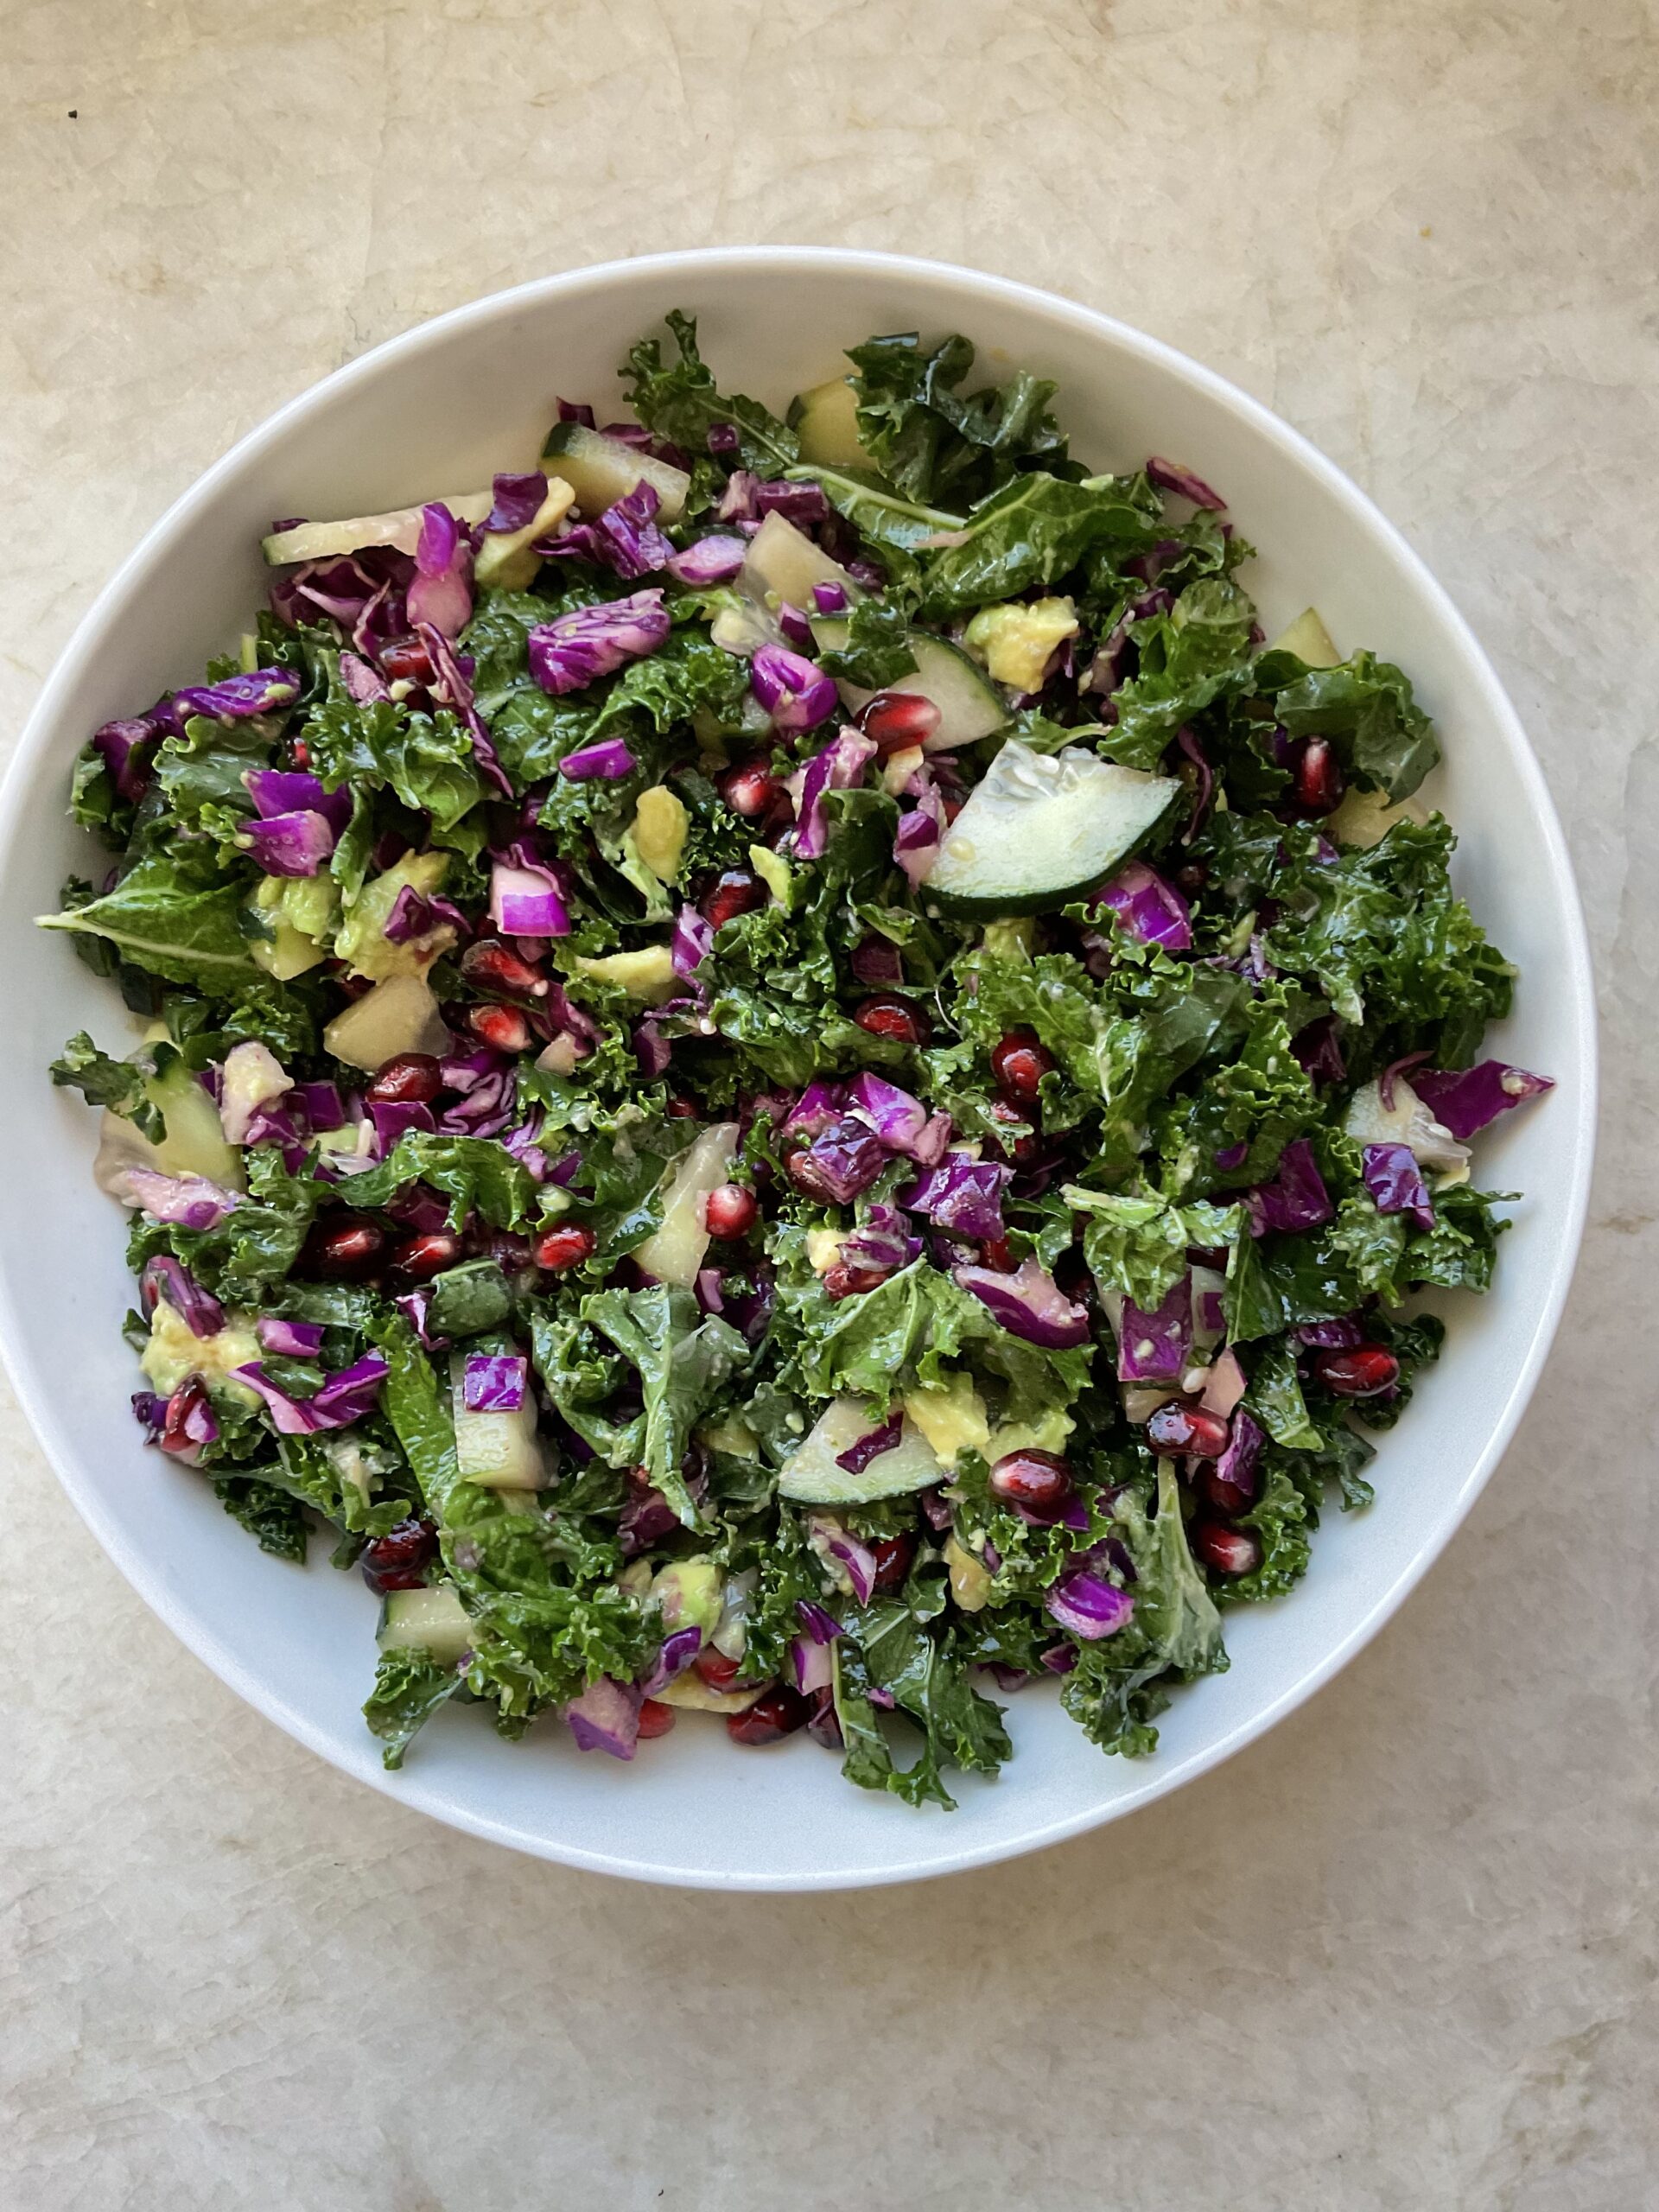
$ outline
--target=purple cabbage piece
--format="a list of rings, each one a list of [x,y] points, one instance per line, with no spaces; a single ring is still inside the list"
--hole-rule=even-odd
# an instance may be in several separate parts
[[[784,1134],[812,1139],[842,1115],[846,1096],[842,1086],[815,1078],[803,1091],[783,1121]]]
[[[683,1673],[695,1662],[702,1645],[702,1630],[694,1624],[673,1630],[664,1640],[651,1671],[639,1686],[642,1697],[653,1698]]]
[[[442,928],[450,928],[461,938],[470,933],[470,925],[462,912],[447,899],[424,896],[407,883],[399,889],[381,932],[390,943],[406,944],[430,938]]]
[[[200,716],[228,721],[281,710],[291,706],[300,693],[300,678],[285,670],[271,668],[233,676],[210,685],[181,689],[173,695],[172,709],[175,717]]]
[[[98,728],[89,742],[102,760],[120,798],[135,803],[142,798],[149,782],[150,756],[154,746],[175,724],[164,702],[143,716],[117,719]]]
[[[123,1170],[116,1179],[119,1186],[115,1193],[129,1205],[141,1209],[161,1224],[200,1231],[215,1229],[243,1201],[239,1194],[228,1191],[203,1177],[194,1175],[170,1176],[157,1170],[136,1166]]]
[[[851,789],[861,783],[869,763],[877,756],[877,746],[849,725],[806,764],[793,842],[796,856],[806,860],[820,858],[827,848],[830,825],[825,796],[830,791]]]
[[[666,642],[671,625],[662,589],[653,588],[617,601],[577,608],[531,628],[527,634],[527,657],[531,674],[543,690],[556,696],[577,691],[632,660],[650,656]]]
[[[1130,1594],[1082,1565],[1062,1575],[1044,1594],[1044,1609],[1068,1632],[1084,1641],[1096,1641],[1118,1632],[1130,1621],[1135,1602]]]
[[[321,1350],[326,1332],[323,1325],[294,1320],[271,1314],[261,1314],[256,1323],[256,1332],[262,1348],[274,1355],[305,1359],[313,1357]]]
[[[1554,1081],[1495,1060],[1487,1060],[1462,1071],[1422,1071],[1410,1077],[1413,1090],[1457,1141],[1463,1142],[1508,1111],[1554,1087]]]
[[[811,1600],[797,1599],[795,1611],[803,1626],[816,1643],[827,1646],[842,1633],[842,1624],[821,1605]]]
[[[146,1442],[153,1444],[157,1441],[165,1424],[168,1401],[153,1392],[143,1391],[132,1394],[130,1402],[134,1416],[147,1431]]]
[[[1362,1154],[1362,1173],[1367,1189],[1381,1214],[1410,1213],[1422,1230],[1432,1230],[1435,1224],[1435,1214],[1429,1190],[1415,1156],[1408,1146],[1392,1142],[1364,1145]]]
[[[1258,1484],[1257,1464],[1266,1440],[1263,1431],[1248,1411],[1240,1407],[1232,1414],[1228,1446],[1215,1464],[1214,1472],[1216,1480],[1231,1484],[1249,1497],[1255,1497]]]
[[[704,1313],[721,1314],[724,1313],[724,1301],[721,1270],[716,1265],[698,1269],[694,1278],[693,1290],[700,1310]]]
[[[925,1166],[932,1166],[941,1160],[952,1131],[949,1115],[931,1115],[919,1100],[887,1079],[866,1069],[855,1078],[847,1090],[848,1103],[861,1117],[868,1120],[886,1147],[913,1159]]]
[[[837,708],[838,694],[835,682],[810,660],[782,646],[767,644],[756,649],[750,665],[750,691],[770,717],[775,730],[796,734],[814,728]]]
[[[672,1041],[663,1035],[659,1022],[655,1017],[648,1016],[636,1025],[632,1035],[633,1049],[642,1072],[648,1080],[655,1080],[665,1074],[671,1062]]]
[[[1190,1274],[1182,1275],[1154,1311],[1147,1313],[1125,1298],[1119,1319],[1118,1376],[1121,1382],[1159,1382],[1178,1378],[1188,1365],[1192,1355],[1192,1320]]]
[[[338,1085],[331,1082],[308,1082],[297,1084],[290,1096],[290,1103],[296,1102],[303,1110],[308,1128],[315,1133],[341,1128],[346,1117]]]
[[[885,938],[872,935],[861,940],[850,954],[849,963],[855,979],[874,988],[901,988],[905,979],[902,958],[899,947]]]
[[[446,1348],[450,1341],[448,1338],[430,1334],[426,1324],[430,1301],[430,1291],[423,1289],[395,1297],[393,1302],[409,1322],[423,1347],[429,1351],[436,1351]]]
[[[1299,1326],[1293,1332],[1297,1341],[1304,1346],[1319,1349],[1353,1349],[1365,1342],[1364,1328],[1357,1313],[1318,1323]]]
[[[619,780],[632,773],[638,765],[625,740],[620,737],[601,741],[571,751],[559,763],[559,773],[568,780]]]
[[[1224,511],[1227,503],[1189,467],[1154,455],[1147,461],[1145,472],[1150,480],[1160,487],[1187,499],[1200,507],[1214,511]]]
[[[702,537],[682,551],[673,553],[665,564],[667,573],[685,588],[694,589],[712,588],[733,581],[742,567],[747,550],[747,542],[743,537],[716,532]]]
[[[849,603],[845,588],[837,582],[819,582],[811,586],[815,612],[831,616],[847,612]]]
[[[471,1413],[515,1413],[523,1410],[527,1389],[527,1361],[521,1356],[470,1354],[464,1360],[462,1376],[462,1407]]]
[[[706,448],[711,455],[717,456],[736,452],[739,448],[741,442],[735,425],[730,423],[715,423],[709,426],[706,435]]]
[[[1430,1055],[1426,1050],[1402,1056],[1387,1065],[1377,1077],[1378,1097],[1384,1111],[1391,1113],[1395,1109],[1396,1080],[1429,1058]]]
[[[842,1243],[839,1260],[848,1267],[870,1269],[882,1274],[896,1272],[920,1255],[921,1239],[909,1236],[897,1226],[872,1220],[858,1226]],[[889,1213],[894,1210],[884,1207],[874,1211]]]
[[[498,758],[487,728],[477,709],[469,677],[454,653],[449,639],[436,625],[418,620],[415,626],[434,669],[433,696],[440,703],[448,704],[467,727],[473,754],[481,774],[503,797],[512,798],[512,786]]]
[[[834,1665],[830,1650],[810,1637],[797,1637],[790,1644],[791,1670],[796,1688],[804,1695],[830,1697],[832,1692]]]
[[[602,1751],[620,1759],[631,1760],[636,1752],[642,1691],[602,1676],[568,1705],[564,1716],[580,1751]]]
[[[849,1203],[878,1178],[887,1164],[887,1152],[873,1131],[862,1122],[847,1115],[831,1122],[818,1134],[794,1164],[794,1171],[803,1187],[817,1196],[842,1204]]]
[[[757,522],[753,497],[760,480],[751,472],[739,467],[731,473],[715,512],[716,520],[722,522]]]
[[[1314,1083],[1337,1083],[1344,1080],[1346,1070],[1338,1033],[1338,1021],[1335,1014],[1320,1017],[1299,1031],[1292,1042],[1293,1055]]]
[[[550,938],[563,938],[571,933],[573,924],[559,877],[552,868],[536,860],[523,843],[516,843],[505,853],[493,853],[488,912],[493,925],[506,936]]]
[[[429,1134],[435,1130],[435,1121],[430,1107],[422,1103],[400,1101],[386,1102],[371,1101],[366,1110],[375,1131],[377,1157],[383,1157],[389,1154],[401,1136],[410,1129]]]
[[[1064,1643],[1050,1648],[1039,1655],[1039,1665],[1052,1675],[1063,1675],[1073,1670],[1077,1663],[1078,1656],[1075,1644]]]
[[[1001,1200],[1012,1176],[1012,1168],[999,1162],[973,1160],[964,1155],[948,1154],[938,1165],[899,1194],[899,1203],[911,1211],[928,1216],[940,1228],[978,1242],[1001,1237],[1005,1232]]]
[[[330,794],[319,778],[310,772],[260,769],[249,772],[243,779],[257,814],[263,819],[277,819],[296,812],[308,811],[324,817],[336,835],[343,831],[351,817],[353,802],[350,791],[343,788]]]
[[[146,1262],[140,1277],[141,1301],[147,1313],[162,1299],[181,1316],[194,1335],[201,1339],[219,1333],[225,1324],[224,1308],[218,1300],[199,1285],[181,1262],[168,1255],[155,1255]]]
[[[548,480],[544,473],[538,470],[520,474],[497,474],[493,479],[493,505],[490,515],[481,526],[485,534],[510,534],[529,528],[548,497]]]
[[[808,618],[802,610],[786,602],[779,605],[777,614],[778,624],[789,645],[798,651],[810,654],[814,640]]]
[[[671,956],[675,973],[683,977],[692,976],[711,951],[714,934],[712,926],[696,907],[687,904],[679,909],[671,942]]]
[[[330,1376],[312,1397],[302,1401],[268,1378],[260,1362],[250,1363],[232,1370],[236,1378],[248,1384],[264,1399],[279,1434],[300,1435],[347,1427],[373,1410],[389,1370],[386,1360],[376,1352]]]
[[[660,501],[656,488],[642,480],[632,490],[591,520],[575,524],[535,549],[550,558],[575,558],[607,568],[626,582],[666,569],[676,550],[655,521]]]
[[[440,1117],[439,1128],[444,1134],[498,1138],[511,1125],[516,1111],[516,1078],[513,1061],[484,1049],[440,1062],[442,1085],[457,1096]]]
[[[877,1564],[872,1549],[851,1534],[841,1522],[827,1516],[815,1516],[809,1520],[809,1535],[819,1548],[839,1566],[849,1580],[856,1602],[867,1605],[874,1592]]]
[[[1138,861],[1128,863],[1096,897],[1097,903],[1108,906],[1129,934],[1142,943],[1159,945],[1169,951],[1188,950],[1192,944],[1190,910],[1182,895],[1153,868]]]
[[[917,804],[900,817],[894,836],[893,859],[914,890],[918,890],[933,871],[946,823],[944,800],[931,773],[924,768],[906,788],[916,797]]]
[[[1028,1257],[1011,1274],[978,1267],[963,1267],[953,1270],[953,1280],[976,1298],[1009,1333],[1044,1349],[1071,1349],[1089,1340],[1088,1313],[1063,1296],[1052,1277],[1034,1257]]]
[[[302,810],[250,822],[237,840],[264,874],[272,877],[299,878],[315,876],[332,855],[337,842],[335,831],[327,818],[320,812]]]
[[[1251,1217],[1251,1233],[1258,1237],[1270,1230],[1294,1232],[1322,1225],[1332,1218],[1334,1211],[1308,1139],[1299,1137],[1285,1146],[1273,1180],[1252,1187],[1246,1194]]]
[[[918,1502],[928,1523],[935,1533],[945,1533],[952,1528],[954,1516],[950,1507],[937,1487],[919,1493]]]
[[[457,638],[473,613],[472,570],[473,556],[471,540],[446,506],[435,503],[424,505],[415,557],[416,573],[407,589],[407,608],[411,625],[418,630],[428,626],[449,640]]]
[[[763,521],[767,514],[777,512],[800,529],[808,530],[829,520],[831,511],[825,493],[818,485],[780,480],[762,480],[754,485],[752,496],[753,515]]]
[[[854,1475],[861,1474],[874,1460],[897,1447],[902,1437],[904,1418],[899,1414],[861,1436],[845,1451],[836,1455],[836,1465]]]
[[[357,704],[368,704],[391,700],[391,690],[385,681],[368,661],[349,650],[342,650],[340,656],[340,669],[341,678],[348,695]]]
[[[575,423],[590,429],[596,429],[596,418],[592,406],[585,404],[571,403],[561,397],[556,402],[557,412],[556,419],[560,423]]]

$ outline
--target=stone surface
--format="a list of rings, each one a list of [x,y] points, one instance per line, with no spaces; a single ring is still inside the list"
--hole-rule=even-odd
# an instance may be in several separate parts
[[[138,1605],[75,1520],[16,1410],[6,1409],[9,1690],[0,1707],[1,2196],[34,2212],[167,2204],[377,2212],[654,2206],[1200,2208],[1245,2212],[1634,2212],[1655,2190],[1655,1363],[1631,1353],[1655,1279],[1659,631],[1656,508],[1659,23],[1643,0],[729,0],[727,5],[388,0],[41,0],[6,10],[0,461],[11,494],[0,695],[12,728],[100,581],[177,491],[271,406],[372,343],[477,293],[564,265],[676,245],[766,239],[880,245],[979,264],[1109,308],[1231,374],[1312,435],[1402,523],[1475,622],[1528,721],[1573,840],[1601,965],[1608,1101],[1591,1237],[1560,1343],[1522,1437],[1446,1560],[1338,1682],[1236,1763],[1136,1819],[1038,1859],[929,1888],[800,1901],[654,1892],[508,1858],[353,1788],[241,1706]]]

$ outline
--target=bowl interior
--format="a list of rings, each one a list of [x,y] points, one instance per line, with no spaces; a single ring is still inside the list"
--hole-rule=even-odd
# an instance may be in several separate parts
[[[1148,340],[1068,303],[963,271],[871,256],[761,250],[669,257],[576,273],[479,303],[378,351],[286,409],[206,476],[147,540],[99,601],[47,688],[0,802],[0,890],[12,1049],[0,1064],[0,1103],[14,1164],[0,1187],[0,1327],[22,1398],[79,1509],[148,1602],[242,1695],[337,1764],[440,1818],[531,1852],[610,1872],[712,1885],[805,1888],[905,1878],[985,1861],[1074,1832],[1161,1795],[1259,1732],[1352,1654],[1442,1547],[1489,1472],[1525,1403],[1564,1296],[1582,1217],[1593,1121],[1593,1036],[1584,936],[1562,844],[1536,766],[1491,671],[1441,592],[1361,495],[1290,431],[1216,379]],[[577,1753],[553,1725],[508,1747],[474,1713],[441,1714],[397,1777],[385,1777],[358,1711],[372,1675],[375,1604],[358,1578],[268,1560],[219,1510],[207,1486],[142,1446],[127,1405],[138,1377],[118,1332],[130,1298],[120,1216],[91,1184],[94,1117],[45,1081],[45,1064],[79,1027],[121,1052],[127,1023],[113,992],[29,919],[56,906],[61,879],[94,865],[63,811],[70,761],[92,728],[187,679],[238,633],[264,589],[256,540],[275,516],[363,512],[531,465],[559,393],[607,408],[627,345],[672,306],[695,312],[717,378],[776,404],[834,372],[839,348],[877,330],[966,331],[988,366],[1020,363],[1056,378],[1073,449],[1097,467],[1136,465],[1153,451],[1185,460],[1223,489],[1259,557],[1247,575],[1270,629],[1314,601],[1344,651],[1363,644],[1404,665],[1440,727],[1447,759],[1429,793],[1459,828],[1459,888],[1523,973],[1516,1015],[1488,1047],[1558,1078],[1552,1098],[1481,1140],[1481,1181],[1524,1193],[1491,1298],[1461,1302],[1446,1356],[1380,1454],[1375,1507],[1326,1520],[1307,1581],[1287,1600],[1230,1618],[1230,1671],[1177,1695],[1151,1761],[1103,1759],[1039,1689],[1010,1701],[1016,1757],[996,1783],[963,1782],[958,1814],[919,1813],[844,1784],[834,1761],[799,1738],[762,1758],[735,1754],[715,1724],[683,1726],[628,1769]]]

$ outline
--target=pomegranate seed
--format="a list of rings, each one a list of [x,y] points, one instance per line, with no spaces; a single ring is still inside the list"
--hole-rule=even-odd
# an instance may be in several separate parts
[[[879,1591],[893,1591],[901,1586],[910,1570],[917,1548],[917,1538],[913,1533],[906,1531],[874,1541],[870,1548],[874,1560],[874,1587]]]
[[[721,1652],[711,1643],[703,1647],[692,1663],[694,1669],[709,1686],[717,1690],[727,1690],[736,1681],[741,1662]]]
[[[858,727],[875,745],[882,756],[924,745],[940,726],[941,713],[935,702],[919,694],[900,691],[883,691],[869,699],[857,716]]]
[[[1252,1491],[1234,1483],[1222,1479],[1211,1465],[1205,1470],[1202,1479],[1202,1487],[1205,1497],[1217,1510],[1230,1516],[1239,1515],[1247,1510],[1252,1502]]]
[[[382,670],[390,681],[405,681],[423,685],[432,682],[434,672],[425,644],[417,637],[410,635],[391,640],[382,647],[378,657]]]
[[[837,1262],[830,1267],[822,1278],[824,1289],[832,1300],[839,1300],[870,1291],[887,1280],[892,1270],[874,1267],[853,1265]]]
[[[704,1224],[710,1236],[723,1242],[746,1237],[754,1226],[760,1211],[754,1192],[742,1185],[728,1183],[710,1191],[705,1203]]]
[[[765,887],[752,871],[739,868],[726,871],[704,894],[700,905],[706,918],[715,930],[739,916],[755,910],[764,904],[767,894]]]
[[[379,1263],[386,1242],[384,1231],[373,1222],[348,1217],[333,1223],[315,1225],[304,1242],[296,1266],[299,1274],[340,1280],[358,1280],[373,1272]]]
[[[423,1586],[426,1566],[437,1555],[438,1541],[435,1527],[417,1517],[409,1517],[365,1546],[359,1562],[364,1579],[377,1594]]]
[[[1010,1245],[1006,1236],[982,1239],[980,1249],[980,1264],[993,1270],[1006,1273],[1014,1271],[1014,1262]]]
[[[1065,1458],[1045,1451],[1032,1449],[1007,1453],[991,1467],[988,1484],[994,1494],[1008,1504],[1020,1506],[1039,1519],[1056,1519],[1074,1493],[1072,1473]]]
[[[931,1035],[931,1027],[925,1015],[909,1001],[891,995],[880,995],[863,1000],[854,1012],[854,1020],[868,1033],[918,1046],[926,1044]]]
[[[528,1046],[531,1031],[524,1014],[516,1007],[493,1004],[471,1006],[467,1012],[467,1025],[480,1039],[496,1050],[507,1054],[522,1053]]]
[[[512,996],[544,997],[549,985],[537,968],[498,940],[484,940],[469,945],[461,957],[461,975],[476,988],[495,990]]]
[[[428,1103],[435,1098],[442,1086],[439,1060],[434,1055],[406,1052],[385,1061],[366,1089],[366,1098],[376,1103]]]
[[[668,1096],[665,1110],[669,1118],[696,1120],[700,1118],[700,1109],[695,1102],[683,1095],[677,1094]]]
[[[461,1255],[461,1246],[460,1236],[447,1231],[435,1231],[413,1236],[394,1249],[391,1257],[391,1265],[404,1275],[416,1281],[424,1281],[456,1263]]]
[[[1209,884],[1210,872],[1208,866],[1202,862],[1192,862],[1179,868],[1175,874],[1176,885],[1185,893],[1192,895],[1200,892]]]
[[[638,1733],[640,1739],[646,1740],[657,1738],[669,1732],[676,1726],[677,1715],[674,1708],[654,1699],[646,1699],[642,1703],[639,1716]]]
[[[1346,785],[1330,741],[1320,736],[1308,739],[1293,766],[1293,788],[1298,806],[1309,816],[1324,817],[1333,811],[1342,800]]]
[[[208,1405],[208,1393],[200,1375],[190,1374],[167,1401],[159,1446],[163,1451],[194,1462],[201,1446],[190,1434],[187,1425],[190,1416]]]
[[[536,1240],[531,1250],[537,1267],[548,1272],[563,1272],[585,1261],[594,1254],[597,1243],[592,1231],[582,1224],[564,1224],[544,1232]]]
[[[721,798],[734,812],[746,818],[755,818],[767,812],[782,792],[782,785],[764,764],[753,760],[729,768],[717,779],[716,787]]]
[[[1261,1562],[1262,1554],[1261,1541],[1253,1531],[1229,1529],[1211,1521],[1201,1520],[1192,1523],[1189,1534],[1192,1551],[1206,1564],[1225,1575],[1243,1575],[1254,1570]]]
[[[310,766],[310,756],[308,745],[304,739],[296,737],[290,742],[290,753],[294,766],[300,770],[308,770]]]
[[[1030,1030],[1012,1031],[1000,1039],[990,1053],[994,1076],[1005,1094],[1018,1105],[1032,1105],[1037,1102],[1042,1078],[1055,1068],[1054,1059]]]
[[[1400,1370],[1399,1360],[1381,1345],[1363,1344],[1348,1351],[1324,1351],[1317,1354],[1313,1365],[1319,1378],[1335,1395],[1357,1400],[1378,1395],[1396,1383]]]
[[[1008,1140],[992,1141],[1000,1157],[1017,1166],[1029,1165],[1040,1155],[1042,1141],[1035,1131],[1028,1130],[1024,1134]],[[1001,1098],[992,1098],[988,1109],[993,1120],[1005,1123],[1024,1122],[1028,1118],[1010,1102]]]
[[[1226,1451],[1230,1433],[1228,1421],[1200,1407],[1186,1404],[1178,1399],[1172,1399],[1155,1409],[1147,1423],[1147,1440],[1157,1452],[1217,1459]]]
[[[725,1722],[728,1734],[735,1743],[754,1746],[776,1742],[804,1726],[811,1714],[810,1700],[784,1683],[775,1683],[743,1713],[728,1714]]]

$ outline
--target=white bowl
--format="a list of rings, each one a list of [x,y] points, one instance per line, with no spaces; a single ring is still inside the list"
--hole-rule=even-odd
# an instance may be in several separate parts
[[[1495,1466],[1527,1405],[1561,1309],[1580,1234],[1592,1160],[1595,1084],[1592,984],[1580,913],[1558,823],[1516,716],[1467,627],[1414,554],[1353,486],[1294,431],[1217,377],[1124,326],[1057,297],[955,268],[874,254],[773,248],[688,252],[581,270],[481,300],[377,349],[282,410],[206,474],[144,540],[96,603],[47,685],[0,794],[0,883],[10,1045],[0,1067],[10,1172],[0,1183],[0,1334],[22,1399],[79,1510],[138,1592],[227,1683],[292,1734],[369,1784],[471,1833],[574,1866],[670,1883],[751,1889],[833,1888],[918,1877],[982,1864],[1074,1834],[1163,1796],[1250,1741],[1311,1694],[1375,1634],[1446,1544]],[[963,1781],[957,1813],[918,1812],[844,1783],[836,1761],[802,1738],[763,1756],[734,1750],[718,1726],[688,1722],[626,1768],[577,1752],[554,1725],[508,1746],[474,1713],[447,1711],[418,1739],[401,1775],[386,1776],[358,1711],[372,1675],[375,1604],[358,1577],[273,1561],[222,1513],[207,1486],[142,1444],[128,1404],[137,1377],[118,1328],[132,1293],[123,1260],[124,1220],[92,1185],[93,1116],[44,1075],[67,1034],[85,1025],[108,1043],[124,1033],[120,1006],[58,938],[31,928],[86,854],[64,811],[71,760],[94,727],[188,679],[236,636],[265,588],[257,539],[274,516],[372,512],[531,461],[559,393],[607,404],[628,344],[676,305],[694,312],[720,381],[776,403],[833,372],[839,348],[876,331],[967,332],[988,364],[1020,364],[1055,378],[1075,448],[1095,466],[1133,467],[1154,451],[1181,458],[1220,487],[1259,554],[1252,581],[1269,631],[1313,600],[1345,651],[1363,644],[1404,665],[1440,726],[1446,758],[1433,793],[1460,830],[1459,887],[1522,973],[1516,1014],[1490,1047],[1557,1079],[1553,1095],[1478,1141],[1481,1180],[1523,1193],[1490,1298],[1460,1301],[1446,1356],[1380,1453],[1372,1509],[1326,1518],[1306,1583],[1284,1601],[1229,1617],[1231,1670],[1177,1694],[1150,1760],[1103,1758],[1040,1688],[1009,1700],[1016,1755],[996,1783]]]

